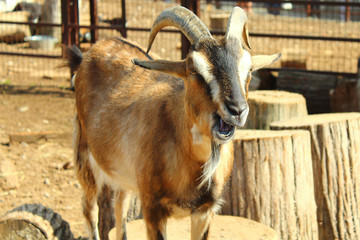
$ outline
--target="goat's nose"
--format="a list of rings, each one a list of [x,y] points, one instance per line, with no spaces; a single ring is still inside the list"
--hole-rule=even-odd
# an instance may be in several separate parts
[[[227,101],[225,104],[228,110],[232,115],[236,116],[240,116],[242,112],[246,110],[247,108],[247,104],[245,103],[239,103],[235,101]]]

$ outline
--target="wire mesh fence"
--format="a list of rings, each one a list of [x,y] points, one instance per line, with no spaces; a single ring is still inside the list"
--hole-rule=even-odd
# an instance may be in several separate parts
[[[287,1],[273,0],[266,0],[249,2],[224,0],[220,1],[200,0],[198,4],[198,14],[216,37],[221,36],[226,29],[227,23],[231,10],[234,6],[242,6],[248,13],[250,34],[253,54],[269,54],[279,52],[283,53],[282,60],[273,68],[289,67],[312,71],[324,71],[338,73],[357,73],[357,61],[360,56],[360,0],[332,1],[326,1],[314,0],[310,1],[292,0]],[[51,85],[67,86],[70,76],[69,70],[56,68],[62,61],[62,50],[61,45],[65,31],[63,19],[61,15],[61,4],[76,0],[36,0],[16,1],[0,0],[0,78],[0,84],[7,84],[17,82],[22,84]],[[165,8],[191,2],[170,0],[161,1],[147,0],[97,0],[96,17],[99,28],[97,32],[97,40],[114,36],[121,37],[122,30],[126,29],[126,38],[138,42],[143,48],[147,46],[149,30],[156,16]],[[166,59],[180,59],[182,44],[180,32],[162,32],[157,37],[151,51]],[[90,47],[91,34],[89,29],[96,29],[91,24],[92,8],[89,1],[79,0],[79,26],[71,26],[68,31],[77,31],[80,46],[84,51]],[[37,41],[32,42],[30,38],[39,35],[51,36],[52,42],[48,39],[36,47]],[[126,17],[122,17],[123,7],[126,6]],[[121,24],[126,19],[125,27]]]

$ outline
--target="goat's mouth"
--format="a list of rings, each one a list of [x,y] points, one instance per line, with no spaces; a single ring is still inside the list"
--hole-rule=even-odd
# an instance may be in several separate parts
[[[212,129],[213,135],[216,139],[218,141],[221,143],[225,143],[231,140],[235,132],[235,126],[228,123],[223,120],[218,114],[214,114],[214,124]]]

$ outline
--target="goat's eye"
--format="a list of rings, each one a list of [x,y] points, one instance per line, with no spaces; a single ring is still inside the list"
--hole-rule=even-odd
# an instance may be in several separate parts
[[[197,72],[195,70],[191,70],[190,73],[190,75],[197,75]]]

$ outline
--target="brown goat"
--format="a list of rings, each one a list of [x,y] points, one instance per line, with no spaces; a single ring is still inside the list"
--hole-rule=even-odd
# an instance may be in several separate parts
[[[248,114],[247,93],[252,71],[276,61],[281,55],[251,57],[250,53],[242,45],[242,40],[250,48],[246,26],[246,16],[243,10],[237,7],[232,12],[225,38],[219,42],[213,39],[205,25],[190,11],[182,7],[174,7],[165,10],[157,18],[150,33],[149,50],[160,28],[171,25],[180,29],[190,40],[192,47],[186,59],[178,61],[152,60],[148,54],[136,45],[118,38],[99,41],[83,56],[74,48],[69,51],[69,65],[74,69],[78,69],[75,79],[76,104],[75,159],[78,178],[84,190],[83,211],[93,239],[99,239],[97,224],[96,202],[99,191],[105,183],[115,191],[115,211],[117,240],[126,239],[125,218],[127,211],[127,197],[130,192],[137,194],[142,202],[143,214],[147,229],[148,239],[156,240],[166,239],[166,222],[168,217],[179,217],[191,215],[191,240],[208,239],[209,225],[211,218],[220,208],[222,201],[222,191],[232,169],[233,159],[233,146],[231,141],[236,128],[244,125]]]

